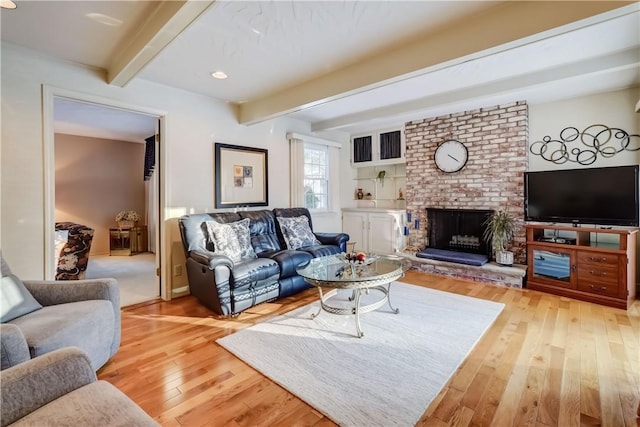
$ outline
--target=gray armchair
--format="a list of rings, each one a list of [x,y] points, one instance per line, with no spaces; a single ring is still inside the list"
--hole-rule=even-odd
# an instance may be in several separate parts
[[[10,426],[134,426],[158,426],[160,425],[124,394],[111,384],[105,381],[98,381],[88,356],[79,349],[70,347],[51,352],[0,372],[0,413],[1,427]]]
[[[119,348],[121,336],[121,319],[119,290],[115,279],[103,279],[68,281],[27,281],[21,282],[28,292],[42,307],[4,322],[0,326],[1,369],[5,369],[33,358],[67,346],[75,346],[87,353],[94,371],[102,367]],[[3,257],[2,266],[3,285],[6,277],[11,276],[11,272]]]

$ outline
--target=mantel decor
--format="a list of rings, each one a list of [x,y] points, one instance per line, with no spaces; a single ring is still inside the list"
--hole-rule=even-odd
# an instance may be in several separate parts
[[[268,205],[268,150],[256,148],[231,145],[219,143],[215,143],[215,208],[231,208]]]
[[[540,156],[545,160],[557,164],[563,164],[569,162],[577,163],[581,165],[589,165],[594,163],[599,156],[609,158],[623,151],[640,151],[640,135],[632,134],[618,128],[613,128],[600,124],[593,124],[581,131],[574,127],[566,127],[559,133],[559,139],[553,139],[548,135],[543,137],[542,141],[534,141],[530,147],[530,153]]]

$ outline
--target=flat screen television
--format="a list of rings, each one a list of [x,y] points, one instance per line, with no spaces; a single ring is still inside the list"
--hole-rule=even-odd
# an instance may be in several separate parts
[[[639,166],[625,166],[545,171],[525,172],[525,220],[530,221],[623,226],[639,226]]]

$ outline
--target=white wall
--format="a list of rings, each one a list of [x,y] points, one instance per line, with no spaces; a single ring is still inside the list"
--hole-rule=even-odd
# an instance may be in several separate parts
[[[598,124],[621,129],[631,134],[640,135],[640,114],[635,113],[635,105],[640,98],[640,88],[621,90],[550,103],[529,105],[529,133],[530,137],[529,146],[537,141],[542,141],[545,136],[549,136],[553,139],[560,139],[560,132],[567,127],[574,127],[581,131],[592,125]],[[635,151],[624,151],[608,158],[598,156],[596,161],[592,164],[584,166],[573,162],[557,164],[545,160],[540,156],[534,155],[528,150],[528,170],[532,171],[545,170],[632,165],[640,163],[640,150]],[[577,141],[567,144],[568,149],[576,147],[584,150],[589,148]],[[631,145],[637,149],[640,145],[640,137],[631,138]],[[613,145],[619,150],[620,146],[618,141],[612,141],[605,146]]]
[[[2,208],[0,234],[2,252],[16,274],[26,279],[44,278],[45,231],[44,207],[45,193],[44,185],[42,84],[58,88],[113,100],[118,103],[166,112],[165,154],[166,218],[176,217],[188,212],[214,211],[214,143],[219,142],[269,149],[269,208],[289,206],[289,151],[286,132],[310,133],[308,123],[287,119],[278,119],[251,126],[238,126],[231,107],[222,101],[137,79],[124,88],[106,85],[103,72],[63,62],[59,62],[3,42],[1,63],[2,68],[1,85],[2,91],[1,204]],[[314,221],[314,228],[323,231],[336,231],[340,229],[340,217],[338,213]],[[339,142],[348,142],[348,135],[336,132],[320,136]]]

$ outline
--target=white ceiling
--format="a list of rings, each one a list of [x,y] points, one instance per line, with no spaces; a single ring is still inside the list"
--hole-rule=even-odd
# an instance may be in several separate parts
[[[216,1],[199,19],[154,59],[153,64],[140,73],[140,77],[172,86],[176,85],[176,76],[183,76],[179,84],[181,88],[237,103],[260,98],[355,63],[377,52],[393,46],[402,40],[409,39],[462,14],[468,14],[492,4],[488,2],[350,1]],[[209,72],[220,69],[230,76],[227,81],[217,81],[211,78]]]
[[[63,98],[54,98],[54,131],[58,133],[114,140],[145,143],[145,139],[156,134],[156,126],[158,119],[154,117],[129,111]]]
[[[313,130],[339,129],[350,132],[398,125],[404,121],[518,100],[539,103],[640,85],[640,3],[610,3],[604,7],[595,2],[549,2],[425,1],[170,1],[16,1],[17,9],[1,11],[2,41],[34,49],[54,57],[106,70],[112,84],[124,85],[133,79],[145,79],[239,104],[239,122],[249,124],[284,115],[311,122]],[[62,101],[56,108],[56,128],[78,134],[111,123],[126,123],[122,118],[108,119],[101,110]],[[117,132],[127,141],[149,133],[134,119],[128,129],[103,129],[112,136]],[[214,80],[209,73],[220,69],[230,76],[225,80]]]

